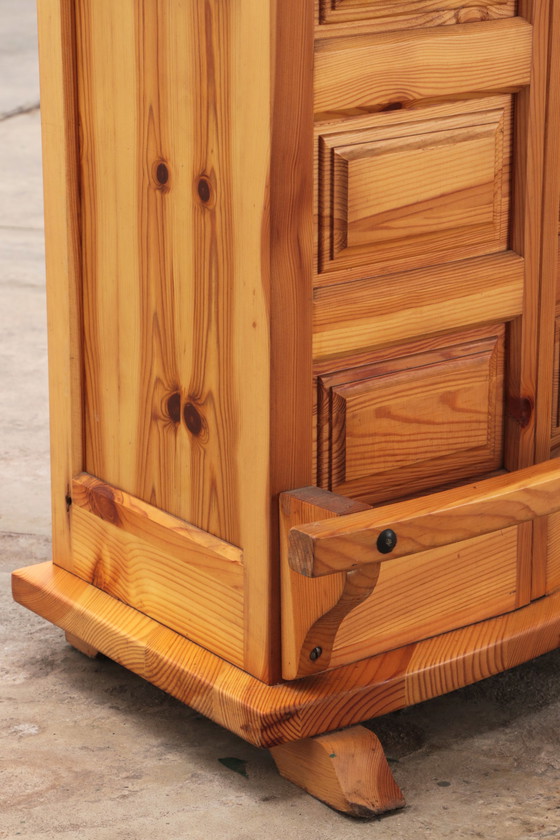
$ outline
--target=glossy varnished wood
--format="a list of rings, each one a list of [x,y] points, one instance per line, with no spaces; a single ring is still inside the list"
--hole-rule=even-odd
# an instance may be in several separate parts
[[[288,679],[314,674],[355,661],[510,611],[529,601],[522,577],[527,549],[521,527],[511,527],[484,535],[386,562],[372,541],[369,552],[369,562],[352,570],[311,578],[296,573],[290,565],[290,530],[323,515],[332,519],[349,515],[352,508],[345,510],[340,497],[310,487],[281,496],[282,545],[283,639],[283,676]]]
[[[341,23],[348,32],[352,23],[356,29],[360,23],[381,31],[418,28],[483,21],[491,19],[515,16],[516,0],[436,0],[402,0],[396,3],[385,0],[315,0],[319,37],[324,37],[330,30],[340,28]]]
[[[447,692],[512,667],[557,647],[560,641],[560,593],[556,593],[515,612],[314,677],[283,684],[269,686],[53,564],[47,563],[20,570],[13,575],[14,599],[252,743],[269,747],[345,727]]]
[[[369,729],[359,726],[339,732],[272,747],[271,752],[281,775],[298,785],[317,798],[339,811],[360,818],[369,818],[404,807],[405,803],[402,793],[395,781],[378,738]]]
[[[289,537],[291,528],[321,518],[333,518],[369,509],[368,505],[338,496],[330,492],[314,487],[308,487],[299,491],[282,494],[280,500],[280,529],[282,608],[282,675],[286,680],[324,670],[329,664],[339,627],[345,616],[354,610],[371,595],[379,579],[380,564],[376,562],[362,568],[358,574],[343,574],[327,576],[320,579],[308,579],[292,569],[289,564]]]
[[[560,640],[560,466],[547,460],[560,440],[558,247],[560,188],[558,5],[550,0],[191,0],[39,0],[51,378],[54,562],[14,574],[15,599],[64,628],[70,643],[90,655],[100,650],[257,745],[274,747],[281,772],[342,811],[370,815],[400,801],[375,738],[359,730],[322,735],[483,678],[555,647]],[[391,552],[380,553],[377,538],[389,528],[398,536]]]
[[[70,525],[68,514],[72,478],[83,466],[81,314],[82,300],[80,257],[78,112],[75,96],[76,72],[74,56],[75,8],[74,0],[38,0],[39,53],[42,70],[40,75],[44,195],[50,402],[52,414],[50,426],[52,525],[53,550],[60,565],[70,565],[72,561]]]
[[[83,474],[73,481],[71,515],[72,529],[72,572],[108,593],[241,666],[244,662],[244,589],[245,573],[243,553],[240,549],[91,476]]]
[[[357,109],[379,110],[395,102],[403,103],[403,94],[395,101],[396,92],[405,89],[404,102],[439,97],[460,96],[473,91],[491,91],[521,88],[531,81],[532,27],[519,17],[507,20],[421,30],[330,39],[318,43],[316,50],[314,100],[315,114],[321,117],[346,113],[351,114]]]
[[[333,522],[327,520],[293,528],[290,534],[290,566],[305,575],[313,577],[351,570],[372,562],[372,557],[385,562],[434,548],[525,523],[560,510],[560,460],[551,461],[481,482],[360,513],[346,515]],[[380,534],[389,527],[397,533],[398,541],[390,553],[380,554],[375,547]]]
[[[246,0],[234,6],[200,0],[192,4],[41,0],[39,21],[43,71],[46,198],[49,215],[48,274],[50,307],[54,534],[58,563],[73,572],[77,567],[73,542],[84,550],[86,511],[71,515],[72,481],[85,471],[102,482],[161,512],[160,526],[174,517],[225,543],[241,546],[252,572],[241,570],[242,628],[235,617],[235,660],[262,678],[273,681],[279,674],[279,606],[274,596],[279,564],[275,495],[281,490],[311,481],[312,377],[311,371],[312,115],[313,4],[275,3]],[[97,536],[88,552],[93,556],[105,542],[115,547],[132,538],[111,533],[112,524],[89,521]],[[143,587],[127,570],[128,588]],[[211,636],[214,620],[209,611],[206,624]],[[250,63],[245,60],[247,43],[252,43]]]

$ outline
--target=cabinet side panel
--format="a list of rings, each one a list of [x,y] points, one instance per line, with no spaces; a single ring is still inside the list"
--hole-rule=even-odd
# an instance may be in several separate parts
[[[177,0],[77,0],[77,56],[81,151],[84,302],[85,470],[99,479],[243,549],[246,559],[244,636],[246,667],[257,676],[267,679],[271,654],[269,500],[270,377],[269,270],[269,190],[271,79],[270,5],[259,0],[195,0],[186,4]]]

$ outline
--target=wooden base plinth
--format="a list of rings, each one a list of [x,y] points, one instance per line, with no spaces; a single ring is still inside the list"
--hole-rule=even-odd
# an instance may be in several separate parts
[[[96,658],[99,652],[94,646],[90,645],[71,633],[65,632],[65,637],[68,644],[75,648],[75,649],[89,658]]]
[[[86,653],[99,651],[256,746],[273,748],[344,728],[442,694],[510,668],[560,646],[560,591],[514,612],[337,669],[284,684],[268,685],[50,562],[15,571],[12,578],[14,599],[66,631],[71,643]],[[371,777],[378,778],[379,764],[362,790],[366,811],[385,810],[371,790],[389,790],[387,802],[400,801],[398,789],[385,782],[372,784]],[[305,765],[308,749],[319,755],[327,741],[314,741],[312,747],[297,744],[290,751],[276,751],[275,758],[283,767]],[[327,789],[339,789],[337,802],[355,799],[352,777],[339,771],[340,763],[329,767]],[[293,769],[285,773],[315,795],[337,805],[301,777],[301,770]],[[324,766],[324,758],[313,760],[314,767]],[[348,738],[340,733],[326,738]]]

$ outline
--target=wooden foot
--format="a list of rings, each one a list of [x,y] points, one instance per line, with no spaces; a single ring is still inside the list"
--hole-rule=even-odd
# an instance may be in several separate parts
[[[65,632],[66,641],[73,647],[80,652],[90,658],[94,658],[98,655],[99,651],[94,647],[88,643],[80,639],[69,632]]]
[[[361,818],[369,818],[404,807],[405,801],[402,793],[393,777],[380,742],[374,733],[360,725],[346,730],[272,747],[270,750],[280,774],[336,810]]]

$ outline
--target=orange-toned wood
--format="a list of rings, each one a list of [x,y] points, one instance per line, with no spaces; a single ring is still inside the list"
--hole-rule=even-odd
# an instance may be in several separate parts
[[[375,27],[383,30],[391,28],[408,29],[417,27],[422,28],[457,23],[461,24],[498,18],[514,16],[516,8],[516,0],[429,0],[402,0],[398,2],[388,2],[388,0],[316,0],[316,16],[319,23],[332,25],[323,29],[332,28],[333,24],[357,21],[367,21],[368,28]]]
[[[388,360],[378,353],[379,361],[319,377],[317,452],[320,484],[334,492],[372,503],[436,486],[452,476],[454,480],[501,469],[503,462],[504,328],[498,327],[479,332],[480,338],[468,341],[469,336],[453,336],[453,345],[442,340],[439,347],[418,353],[405,345]]]
[[[547,542],[545,589],[547,593],[560,589],[560,514],[554,514],[548,517]]]
[[[47,297],[49,364],[52,521],[53,554],[60,565],[71,566],[72,554],[68,502],[70,498],[72,477],[83,467],[82,407],[82,347],[80,339],[81,286],[80,265],[78,117],[75,98],[76,76],[74,62],[75,0],[38,0],[39,49],[41,66],[41,101]]]
[[[329,39],[317,42],[314,78],[314,106],[317,117],[356,113],[356,109],[379,110],[393,103],[404,105],[413,100],[456,97],[475,92],[487,92],[521,88],[531,82],[532,27],[520,17],[512,19],[422,30]]]
[[[76,568],[68,510],[72,480],[85,471],[162,513],[159,525],[178,517],[223,542],[241,546],[251,570],[241,585],[243,628],[235,628],[235,661],[270,682],[280,675],[279,606],[274,594],[279,573],[276,493],[311,481],[312,387],[311,340],[312,206],[312,110],[313,6],[292,0],[278,5],[246,0],[234,6],[198,0],[193,4],[40,0],[40,38],[43,63],[46,200],[49,213],[49,293],[52,371],[53,493],[56,562],[71,571]],[[246,61],[246,44],[252,42],[251,62]],[[97,535],[111,531],[95,523]],[[128,576],[132,588],[144,585]],[[269,35],[254,39],[255,30]]]
[[[178,519],[166,530],[157,530],[145,515],[129,509],[118,524],[73,504],[72,524],[73,572],[108,593],[241,666],[244,662],[244,589],[245,571],[240,551],[232,557],[207,549],[181,533],[189,527]],[[212,537],[208,534],[208,545],[212,545]],[[234,553],[234,546],[227,546]]]
[[[513,527],[418,554],[413,558],[405,557],[382,563],[383,555],[371,552],[372,562],[347,573],[311,578],[298,574],[290,567],[289,546],[289,530],[322,515],[331,518],[349,515],[352,509],[344,499],[327,492],[305,488],[297,492],[283,494],[281,501],[282,543],[283,675],[287,680],[317,673],[512,610],[529,600],[520,576],[519,554],[527,549],[519,528]]]
[[[72,482],[72,504],[77,507],[132,535],[155,545],[164,552],[169,552],[187,562],[209,569],[214,564],[221,568],[225,563],[243,564],[243,551],[215,536],[169,514],[119,489],[111,486],[90,475],[83,473]]]
[[[311,578],[351,570],[375,561],[384,562],[504,529],[556,512],[560,509],[560,461],[555,460],[470,485],[360,513],[349,514],[333,522],[327,520],[293,528],[289,540],[289,561],[291,568]],[[390,553],[382,554],[377,549],[378,538],[386,528],[396,531],[398,541]]]
[[[368,128],[324,130],[319,137],[319,193],[321,197],[319,237],[319,272],[331,275],[346,271],[345,280],[357,275],[360,269],[369,275],[430,265],[506,250],[508,246],[512,144],[512,97],[507,95],[446,106],[444,116],[440,105],[408,113],[408,119],[396,123],[393,110],[373,117]]]
[[[217,1],[161,4],[126,2],[80,0],[77,4],[77,85],[81,127],[81,185],[85,376],[85,470],[109,484],[244,549],[257,563],[245,582],[247,593],[246,627],[241,645],[246,666],[268,679],[274,658],[271,642],[275,612],[269,597],[271,565],[262,561],[271,548],[267,512],[269,427],[253,420],[270,412],[269,299],[269,245],[262,235],[269,227],[269,150],[262,137],[271,137],[273,61],[269,38],[256,39],[251,56],[263,70],[257,77],[240,57],[254,30],[271,31],[270,6],[255,0],[244,0],[238,9]]]
[[[558,232],[557,221],[560,203],[560,72],[560,6],[553,2],[548,33],[549,41],[549,64],[547,114],[544,155],[545,176],[543,187],[541,287],[538,335],[538,387],[537,391],[535,460],[540,461],[551,457],[551,447],[557,446],[560,421],[559,402],[560,351],[558,329],[558,303],[556,279],[558,275]],[[552,516],[547,522],[543,522],[535,536],[535,547],[533,559],[532,596],[538,598],[548,591],[555,581],[554,561],[550,556],[552,542],[547,531],[552,525]]]
[[[256,654],[259,644],[270,644],[278,654],[270,657],[269,680],[279,679],[281,674],[281,639],[279,591],[280,569],[280,539],[278,517],[278,495],[287,489],[309,485],[313,480],[313,369],[312,346],[313,204],[313,8],[311,0],[276,0],[271,5],[274,15],[272,32],[277,41],[275,50],[271,152],[270,311],[270,481],[263,508],[258,508],[254,513],[270,519],[269,571],[247,589],[247,612],[262,610],[262,600],[268,600],[270,613],[270,630],[268,639],[255,639],[252,643]],[[255,426],[262,422],[262,413],[257,410],[252,420]],[[255,563],[264,561],[255,545]],[[255,64],[251,64],[248,73],[254,73]],[[256,456],[251,452],[248,461]]]
[[[510,321],[522,314],[524,290],[524,260],[509,252],[503,254],[391,275],[391,282],[380,285],[375,277],[316,288],[314,295],[314,326],[313,351],[316,363],[333,359],[329,368],[323,367],[324,372],[346,366],[341,358],[360,351],[369,352],[378,347],[389,346],[426,335],[436,335],[471,327],[483,323]],[[406,297],[404,301],[402,289],[406,284]],[[460,283],[454,281],[459,275]]]
[[[99,652],[95,647],[83,641],[71,633],[65,632],[65,637],[68,644],[75,648],[75,649],[89,658],[95,658]]]
[[[250,742],[265,748],[346,727],[455,689],[507,669],[557,647],[560,631],[560,592],[517,611],[320,675],[273,686],[267,685],[55,565],[44,563],[13,573],[14,599],[51,621]]]
[[[372,731],[360,726],[342,731],[271,748],[271,753],[281,775],[338,811],[360,818],[369,818],[404,807],[405,801],[401,791],[394,779],[379,740]]]
[[[290,528],[319,518],[333,518],[370,508],[363,504],[314,487],[309,487],[294,492],[282,494],[280,498],[280,527],[282,606],[282,676],[286,679],[292,679],[305,674],[314,673],[325,668],[324,662],[329,662],[339,625],[346,615],[366,600],[375,587],[379,576],[380,564],[374,563],[361,569],[359,573],[332,575],[319,580],[306,578],[290,568],[288,543]]]
[[[549,0],[329,0],[239,1],[39,0],[47,227],[55,565],[15,573],[15,598],[64,628],[78,648],[103,651],[253,742],[267,747],[305,739],[438,694],[526,660],[559,644],[559,467],[551,461],[555,320],[558,316],[558,218],[560,199],[558,5]],[[389,526],[397,532],[397,545],[387,556],[377,553],[377,536]],[[314,480],[347,498],[312,489],[283,496],[279,539],[278,496]],[[331,780],[348,798],[351,774],[346,764]],[[435,494],[433,488],[469,478],[477,483]],[[311,755],[318,747],[302,744],[289,755]],[[391,502],[386,508],[366,508],[355,500]],[[282,623],[280,619],[280,545],[282,549]]]

